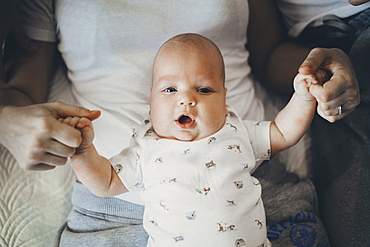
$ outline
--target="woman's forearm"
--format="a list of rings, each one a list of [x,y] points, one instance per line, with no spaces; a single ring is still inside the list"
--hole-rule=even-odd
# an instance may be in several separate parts
[[[0,81],[0,105],[8,105],[23,106],[32,104],[45,102],[47,95],[47,90],[50,77],[54,62],[56,49],[55,43],[45,42],[35,42],[38,47],[37,51],[31,53],[23,50],[15,51],[6,63],[7,73],[7,82]]]
[[[280,93],[287,94],[292,94],[294,90],[293,89],[292,82],[294,78],[298,72],[298,68],[307,56],[310,51],[310,49],[291,42],[282,43],[274,49],[266,63],[267,67],[267,71],[258,71],[261,78],[268,87]]]
[[[11,87],[5,84],[4,82],[0,81],[0,107],[3,107],[7,105],[22,106],[24,106],[29,105],[34,103],[30,96],[26,93],[21,90],[14,87]]]
[[[294,43],[290,42],[285,32],[280,14],[277,8],[275,0],[249,0],[250,16],[247,36],[248,42],[248,49],[250,53],[249,61],[253,72],[259,79],[264,84],[269,88],[282,93],[291,94],[293,91],[292,83],[293,79],[298,72],[298,68],[308,54],[310,50],[307,48]]]

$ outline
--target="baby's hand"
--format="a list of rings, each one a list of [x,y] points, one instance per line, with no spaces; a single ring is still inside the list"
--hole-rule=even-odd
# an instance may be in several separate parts
[[[75,154],[79,154],[82,153],[91,145],[94,138],[94,133],[92,123],[88,118],[72,117],[69,117],[65,118],[59,118],[58,120],[63,123],[70,125],[72,127],[77,129],[81,131],[82,141],[80,145],[76,150]]]
[[[313,84],[322,84],[329,79],[327,74],[324,70],[320,69],[318,69],[315,73],[314,75],[305,75],[298,73],[294,79],[294,87],[295,91],[298,96],[299,97],[304,100],[309,101],[315,100],[315,97],[310,93],[310,89]]]

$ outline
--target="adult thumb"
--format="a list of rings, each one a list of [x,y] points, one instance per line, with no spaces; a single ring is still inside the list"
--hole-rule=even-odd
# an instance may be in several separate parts
[[[53,112],[57,115],[56,117],[58,118],[63,117],[61,118],[70,117],[84,117],[90,119],[91,121],[95,120],[100,117],[101,113],[99,110],[90,110],[80,106],[72,105],[61,102],[53,102],[51,103],[47,103],[47,108]]]
[[[318,68],[323,65],[325,60],[327,57],[325,52],[324,49],[314,48],[316,49],[312,49],[306,58],[301,65],[298,70],[299,72],[300,73],[304,75],[313,75]]]

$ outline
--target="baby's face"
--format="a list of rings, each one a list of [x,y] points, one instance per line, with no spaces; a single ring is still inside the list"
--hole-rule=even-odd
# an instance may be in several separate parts
[[[217,53],[197,48],[192,44],[183,44],[179,43],[171,46],[158,55],[153,70],[153,83],[151,93],[151,109],[150,113],[154,129],[159,136],[166,138],[175,139],[185,141],[190,141],[202,139],[215,133],[224,125],[225,117],[227,113],[225,100],[226,96],[226,90],[224,86],[223,64],[217,59],[221,59]]]

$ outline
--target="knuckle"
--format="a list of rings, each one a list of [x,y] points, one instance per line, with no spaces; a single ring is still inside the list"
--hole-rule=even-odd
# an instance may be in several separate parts
[[[86,108],[80,106],[76,106],[76,116],[79,116],[85,113],[87,110]]]
[[[32,144],[33,150],[30,154],[32,155],[36,155],[36,152],[37,154],[39,150],[44,150],[46,146],[43,140],[39,138],[36,138],[33,142],[33,146]]]
[[[35,152],[30,152],[28,155],[28,160],[31,161],[27,163],[28,168],[32,168],[35,164],[41,163],[41,158],[39,153]]]
[[[316,47],[317,48],[313,48],[312,51],[313,52],[322,52],[324,48]]]
[[[71,138],[71,141],[74,147],[78,147],[81,143],[82,142],[82,138],[81,135],[75,135],[75,136]]]
[[[342,50],[337,48],[331,48],[331,50],[335,53],[342,53]]]
[[[50,114],[47,108],[45,107],[31,106],[31,108],[30,108],[32,112],[33,115],[36,116],[40,117],[48,115],[48,113]]]
[[[52,128],[52,124],[50,122],[50,117],[48,116],[42,116],[38,118],[37,125],[35,126],[39,126],[38,128],[41,132],[45,133],[50,131]]]
[[[328,103],[320,103],[320,108],[322,111],[326,111],[330,110],[330,107]]]
[[[336,121],[335,118],[335,116],[326,116],[325,118],[328,122],[333,123]]]
[[[325,103],[329,101],[331,97],[330,93],[326,91],[323,91],[319,97],[320,101]]]
[[[329,111],[323,111],[324,116],[329,117],[331,116],[331,112]]]
[[[56,105],[54,106],[59,107],[65,104],[66,103],[64,103],[61,101],[54,101],[56,102],[52,102],[49,104]]]

